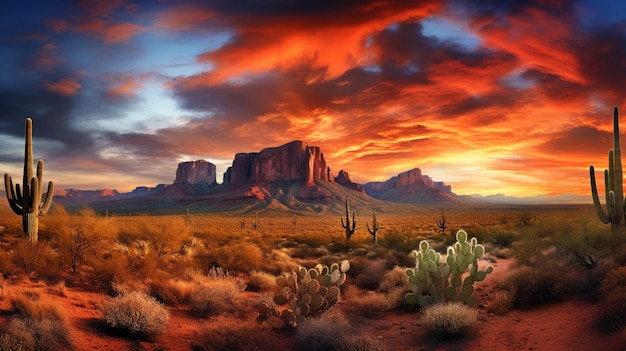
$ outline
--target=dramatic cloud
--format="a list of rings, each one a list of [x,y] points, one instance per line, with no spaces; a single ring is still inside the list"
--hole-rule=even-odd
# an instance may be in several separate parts
[[[439,1],[370,0],[364,1],[179,1],[147,2],[95,0],[44,6],[33,12],[9,3],[0,9],[13,14],[3,25],[0,82],[0,132],[6,141],[0,159],[15,168],[11,150],[18,150],[25,116],[33,116],[39,148],[62,187],[113,188],[129,190],[136,186],[172,182],[177,162],[203,158],[218,163],[218,174],[224,171],[236,152],[252,152],[298,139],[321,147],[333,172],[347,170],[355,181],[383,180],[417,166],[433,178],[451,183],[456,193],[527,195],[571,193],[588,196],[588,166],[593,163],[603,170],[612,137],[612,106],[626,107],[623,84],[626,79],[626,12],[623,4],[597,4],[592,1]]]

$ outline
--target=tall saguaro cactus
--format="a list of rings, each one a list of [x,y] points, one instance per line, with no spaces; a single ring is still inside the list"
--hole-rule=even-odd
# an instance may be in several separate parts
[[[52,203],[53,193],[53,182],[49,180],[47,193],[43,202],[42,201],[43,167],[43,160],[39,160],[37,166],[36,177],[34,171],[32,145],[32,120],[27,118],[25,124],[25,151],[22,189],[19,184],[13,185],[13,180],[9,174],[5,172],[5,187],[8,201],[11,208],[15,214],[22,216],[23,226],[23,230],[32,243],[38,241],[38,218],[47,212]]]
[[[379,221],[378,223],[376,213],[374,210],[372,213],[373,221],[373,225],[371,229],[368,222],[367,224],[367,228],[368,232],[372,235],[375,243],[377,243],[377,234],[380,228],[379,225]]]
[[[346,239],[349,240],[352,235],[354,234],[356,225],[355,212],[356,211],[353,211],[352,216],[352,223],[350,223],[349,210],[349,206],[348,199],[346,199],[345,204],[345,219],[346,217],[345,225],[342,217],[341,220],[341,224],[342,226],[345,230],[346,235]]]
[[[619,119],[618,108],[614,107],[613,149],[609,150],[609,169],[604,171],[606,204],[607,212],[604,211],[600,202],[596,185],[594,165],[590,165],[590,173],[591,189],[594,205],[600,219],[605,224],[611,223],[611,231],[613,239],[622,242],[626,237],[626,219],[625,215],[626,209],[624,201],[623,182],[623,174],[621,160],[621,154],[619,128]]]

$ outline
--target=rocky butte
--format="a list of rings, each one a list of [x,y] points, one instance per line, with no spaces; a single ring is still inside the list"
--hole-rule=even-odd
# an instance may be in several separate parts
[[[401,173],[383,182],[371,182],[361,185],[365,193],[374,198],[390,201],[406,203],[435,203],[452,199],[458,200],[451,190],[451,186],[447,185],[443,182],[434,182],[429,176],[423,175],[419,168],[415,168]]]
[[[180,162],[176,171],[176,177],[173,184],[188,184],[192,185],[200,183],[204,183],[208,185],[213,185],[217,184],[216,179],[216,165],[204,160],[197,160],[199,161]]]
[[[293,141],[282,146],[264,149],[257,153],[237,153],[232,165],[224,174],[224,185],[250,184],[267,183],[280,180],[302,180],[308,185],[312,185],[315,180],[327,180],[332,179],[329,169],[319,147],[306,145],[301,141]]]

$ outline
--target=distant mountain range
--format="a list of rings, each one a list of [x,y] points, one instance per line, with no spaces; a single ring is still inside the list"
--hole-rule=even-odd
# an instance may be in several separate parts
[[[197,212],[246,212],[259,210],[281,212],[288,211],[322,213],[338,213],[343,210],[345,199],[349,199],[351,204],[380,212],[393,212],[398,213],[415,211],[415,205],[445,207],[458,207],[481,203],[522,203],[521,199],[502,196],[459,196],[453,193],[450,185],[432,179],[416,168],[401,173],[383,182],[371,182],[360,184],[352,182],[347,171],[341,170],[335,176],[319,147],[307,145],[301,141],[294,141],[278,147],[267,148],[255,153],[237,153],[231,165],[224,174],[224,183],[218,184],[216,180],[216,165],[203,160],[179,163],[176,172],[176,178],[172,184],[162,184],[152,187],[141,186],[128,193],[121,193],[115,190],[89,190],[61,189],[55,190],[55,201],[69,208],[88,206],[100,211],[127,212],[178,213],[186,208]],[[534,198],[545,203],[546,198]]]

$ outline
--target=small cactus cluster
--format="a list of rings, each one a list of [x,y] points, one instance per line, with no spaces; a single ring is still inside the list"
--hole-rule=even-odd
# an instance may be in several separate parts
[[[408,304],[418,304],[422,307],[444,302],[461,302],[471,306],[476,303],[476,299],[473,295],[473,284],[486,278],[487,274],[492,272],[493,268],[489,267],[485,270],[479,270],[477,261],[484,253],[484,247],[478,243],[476,238],[471,238],[468,242],[468,234],[460,229],[456,234],[457,241],[447,249],[447,256],[445,261],[441,262],[441,255],[431,248],[426,240],[420,242],[419,249],[412,252],[416,260],[416,267],[406,271],[413,292],[408,293],[405,298]]]
[[[331,307],[338,302],[340,292],[339,287],[346,281],[346,273],[350,266],[349,261],[345,260],[340,263],[334,263],[330,267],[320,264],[308,270],[301,266],[291,273],[276,277],[276,283],[280,290],[272,299],[276,305],[271,307],[265,304],[260,307],[261,320],[267,320],[272,328],[296,327],[303,324],[307,317],[317,316]],[[286,306],[281,310],[279,306]]]

